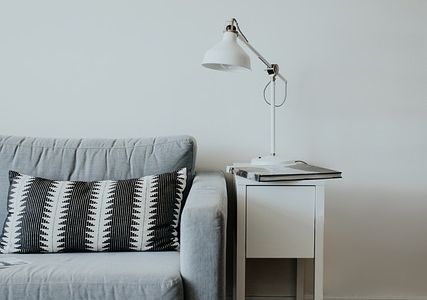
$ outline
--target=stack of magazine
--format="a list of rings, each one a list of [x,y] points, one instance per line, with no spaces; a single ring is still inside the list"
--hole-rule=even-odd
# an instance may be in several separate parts
[[[302,161],[296,161],[291,164],[283,164],[263,166],[257,166],[249,164],[235,164],[227,169],[228,171],[236,175],[252,180],[260,182],[283,181],[312,180],[317,180],[338,178],[342,178],[342,172],[319,167],[308,164]]]

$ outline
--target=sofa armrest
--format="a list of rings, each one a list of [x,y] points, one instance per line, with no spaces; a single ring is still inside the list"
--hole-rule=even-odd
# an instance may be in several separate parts
[[[183,210],[181,220],[181,247],[180,251],[181,269],[181,273],[184,284],[184,299],[225,299],[225,293],[226,228],[227,220],[227,195],[225,178],[223,174],[219,172],[203,172],[197,174],[195,177]]]

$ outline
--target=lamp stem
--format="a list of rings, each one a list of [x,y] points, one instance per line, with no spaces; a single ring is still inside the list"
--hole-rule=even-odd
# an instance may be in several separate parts
[[[276,104],[275,97],[276,85],[275,76],[271,76],[271,90],[270,111],[270,143],[271,141],[270,147],[270,151],[272,156],[275,156],[276,152],[276,144],[275,146],[276,135],[275,113]]]

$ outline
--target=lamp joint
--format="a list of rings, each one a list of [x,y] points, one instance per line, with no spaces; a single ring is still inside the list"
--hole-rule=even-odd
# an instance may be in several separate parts
[[[238,34],[237,22],[235,18],[234,18],[227,22],[227,24],[225,30],[227,32],[232,32],[236,34]]]
[[[268,75],[272,77],[273,81],[277,78],[276,77],[279,73],[279,65],[277,64],[271,64],[271,67],[267,68],[266,70],[268,74]]]

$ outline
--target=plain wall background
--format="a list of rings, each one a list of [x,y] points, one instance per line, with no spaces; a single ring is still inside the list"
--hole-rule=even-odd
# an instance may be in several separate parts
[[[271,61],[280,64],[282,73],[289,79],[289,102],[277,112],[278,153],[292,159],[300,159],[343,171],[344,179],[329,182],[327,187],[325,237],[325,296],[331,298],[427,298],[427,1],[242,1],[12,1],[0,0],[0,126],[1,134],[68,137],[129,137],[183,134],[191,134],[197,138],[199,147],[198,165],[199,169],[221,169],[234,161],[246,161],[269,150],[269,114],[260,94],[267,79],[259,62],[252,56],[253,72],[223,73],[204,69],[200,65],[204,52],[221,38],[225,20],[235,16],[249,40]]]

